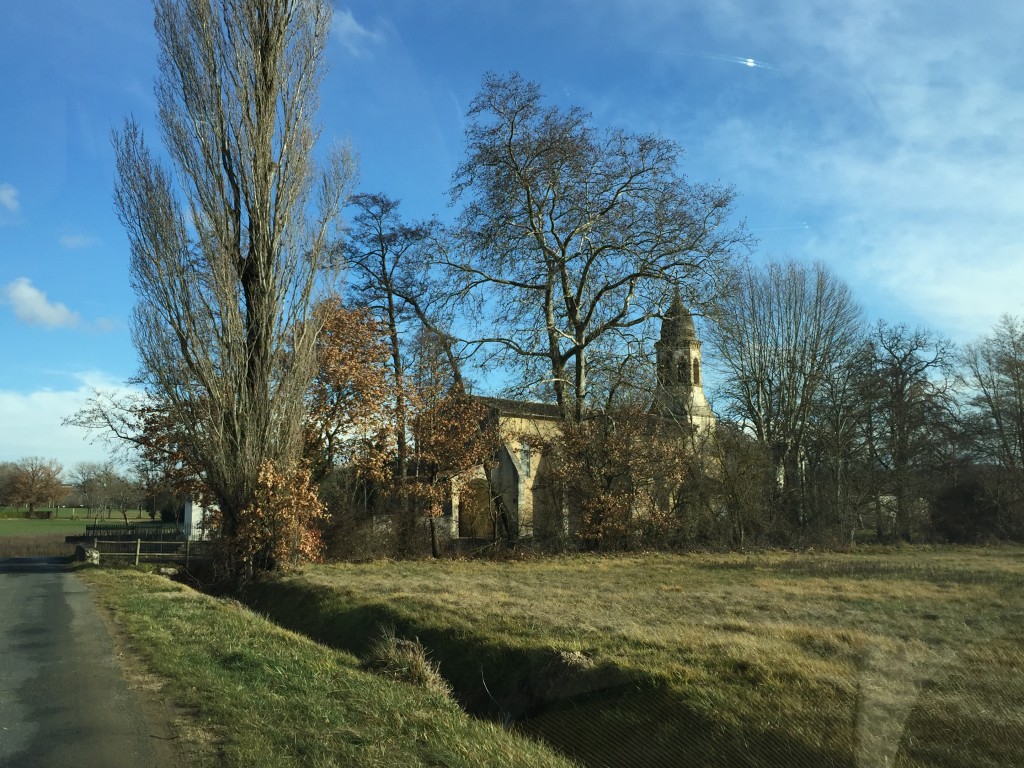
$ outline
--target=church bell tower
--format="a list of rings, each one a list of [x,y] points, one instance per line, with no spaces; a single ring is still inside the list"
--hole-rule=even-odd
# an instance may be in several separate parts
[[[711,425],[713,417],[704,393],[701,351],[701,343],[697,338],[693,317],[683,304],[678,289],[663,319],[660,340],[655,343],[657,388],[653,410],[667,417],[690,423],[695,427],[704,428]]]

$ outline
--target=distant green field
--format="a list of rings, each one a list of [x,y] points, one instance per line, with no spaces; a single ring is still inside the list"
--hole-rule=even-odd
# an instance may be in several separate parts
[[[86,525],[91,521],[81,518],[74,521],[67,519],[51,519],[47,520],[16,518],[0,519],[0,538],[9,537],[29,537],[58,535],[63,536],[84,534]]]
[[[41,520],[40,519],[20,519],[0,519],[0,557],[68,556],[73,553],[73,547],[65,543],[65,536],[83,534],[85,530],[86,520],[73,521],[65,519]]]
[[[44,506],[36,508],[33,514],[34,518],[73,520],[95,519],[98,515],[101,519],[123,520],[122,512],[115,510],[103,510],[67,507],[52,507]],[[0,520],[7,519],[28,519],[28,511],[26,507],[0,507]],[[128,510],[127,515],[130,520],[141,519],[148,519],[148,514],[141,510]]]

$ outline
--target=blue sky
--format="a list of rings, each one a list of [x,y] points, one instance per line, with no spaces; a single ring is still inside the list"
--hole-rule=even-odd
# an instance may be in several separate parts
[[[987,332],[1001,313],[1024,314],[1021,212],[1024,204],[1024,5],[1003,0],[904,2],[897,0],[712,0],[601,0],[374,1],[338,3],[320,114],[324,143],[348,138],[361,157],[361,189],[401,198],[408,217],[445,216],[448,179],[462,155],[463,117],[485,71],[521,71],[555,101],[591,110],[596,124],[667,135],[686,147],[684,169],[691,180],[732,183],[739,194],[736,211],[760,242],[753,258],[822,259],[850,284],[870,317],[927,326],[962,343]],[[157,55],[150,5],[142,0],[45,0],[6,4],[0,19],[0,280],[0,462],[37,454],[65,463],[104,459],[106,448],[59,424],[97,387],[117,387],[136,370],[127,326],[133,302],[127,276],[127,242],[112,208],[113,161],[109,132],[131,113],[155,140],[153,86]]]

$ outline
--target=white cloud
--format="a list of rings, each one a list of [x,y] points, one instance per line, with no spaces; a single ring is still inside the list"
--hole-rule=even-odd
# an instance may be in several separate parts
[[[736,182],[745,199],[783,201],[789,216],[812,222],[813,234],[794,256],[823,259],[852,283],[855,292],[892,321],[914,318],[962,341],[986,332],[1001,313],[1024,314],[1024,299],[1016,288],[1024,279],[1024,240],[1020,238],[1019,216],[1024,203],[1024,158],[1017,146],[1024,124],[1018,29],[1024,20],[1019,6],[983,3],[992,12],[968,11],[953,3],[919,5],[860,0],[841,6],[820,0],[781,3],[775,14],[760,14],[745,0],[711,4],[712,13],[727,13],[718,26],[755,41],[770,40],[781,61],[779,78],[772,85],[778,98],[755,113],[721,115],[709,130],[708,156],[721,158],[724,177]]]
[[[58,240],[59,244],[64,248],[72,250],[86,248],[96,244],[97,240],[92,236],[81,234],[72,234],[61,236]]]
[[[17,189],[9,183],[0,183],[0,207],[4,208],[13,213],[17,213],[20,209],[19,194]]]
[[[78,314],[70,310],[62,303],[49,301],[45,293],[35,287],[28,278],[21,277],[15,280],[4,287],[3,292],[4,301],[11,306],[18,319],[27,324],[43,326],[48,328],[71,327],[78,326],[80,319]]]
[[[115,390],[119,392],[126,393],[130,392],[134,393],[138,390],[125,386],[122,381],[102,371],[92,370],[81,371],[70,374],[72,378],[79,382],[81,385],[91,391],[99,390],[108,391]]]
[[[351,10],[339,9],[334,15],[332,31],[352,56],[359,58],[368,54],[369,49],[381,43],[384,39],[383,32],[369,29],[358,22]]]
[[[73,375],[79,384],[72,388],[60,390],[45,389],[26,393],[0,389],[0,424],[4,424],[4,439],[0,449],[0,461],[16,461],[24,457],[37,456],[58,459],[66,471],[83,461],[104,461],[109,458],[110,447],[101,440],[102,436],[91,434],[81,428],[62,425],[63,420],[81,409],[98,389],[125,393],[132,391],[116,382],[110,376],[97,372],[87,372]]]

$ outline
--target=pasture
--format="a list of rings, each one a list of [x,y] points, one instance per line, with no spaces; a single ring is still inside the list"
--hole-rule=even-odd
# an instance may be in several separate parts
[[[65,543],[65,536],[85,534],[86,525],[97,520],[104,522],[116,522],[125,520],[119,511],[95,510],[64,507],[36,509],[34,517],[29,518],[26,508],[0,507],[0,557],[70,556],[74,551],[74,547]],[[140,510],[130,510],[127,514],[130,521],[149,521],[149,516]]]
[[[66,556],[73,554],[74,547],[65,543],[65,536],[83,534],[88,520],[80,518],[76,521],[65,519],[46,519],[0,518],[0,557]]]
[[[246,598],[256,610],[315,639],[362,657],[383,625],[425,644],[466,709],[544,742],[586,766],[822,766],[1021,766],[1024,760],[1024,549],[1000,548],[914,548],[833,553],[708,554],[559,557],[518,562],[427,561],[324,565],[256,587]]]
[[[37,506],[30,517],[27,506],[0,506],[0,520],[7,519],[28,519],[67,520],[73,521],[98,519],[123,520],[126,513],[129,520],[144,519],[149,519],[148,513],[140,509],[127,510],[124,514],[117,509],[58,506],[44,506]]]

